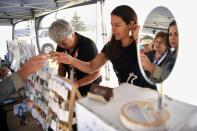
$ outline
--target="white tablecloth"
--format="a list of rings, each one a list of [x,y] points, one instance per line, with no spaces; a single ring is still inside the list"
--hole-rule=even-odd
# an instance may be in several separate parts
[[[81,131],[127,131],[128,129],[121,123],[120,118],[120,110],[122,106],[123,105],[128,102],[131,102],[137,100],[157,100],[158,98],[158,93],[155,91],[148,89],[142,88],[132,85],[124,83],[125,84],[122,84],[118,87],[114,89],[114,97],[110,102],[106,103],[99,102],[91,99],[87,97],[81,99],[76,102],[76,110],[77,120],[78,130]],[[168,130],[171,131],[178,131],[180,130],[185,131],[186,128],[189,131],[197,131],[197,107],[183,102],[171,99],[168,98],[164,96],[163,104],[166,107],[170,114],[170,118],[167,123]]]

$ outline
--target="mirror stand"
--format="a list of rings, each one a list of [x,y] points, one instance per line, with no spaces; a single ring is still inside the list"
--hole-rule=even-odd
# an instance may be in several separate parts
[[[163,97],[163,83],[162,82],[156,85],[159,85],[157,86],[158,88],[158,111],[159,113],[162,109]]]

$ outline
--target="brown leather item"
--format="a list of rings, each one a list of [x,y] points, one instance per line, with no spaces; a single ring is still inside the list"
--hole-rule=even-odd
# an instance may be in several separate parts
[[[110,88],[105,86],[101,86],[97,84],[92,84],[89,92],[88,93],[89,95],[88,96],[92,98],[93,95],[95,95],[103,97],[105,101],[110,101],[110,100],[113,96],[113,88]],[[94,98],[95,100],[95,97]]]

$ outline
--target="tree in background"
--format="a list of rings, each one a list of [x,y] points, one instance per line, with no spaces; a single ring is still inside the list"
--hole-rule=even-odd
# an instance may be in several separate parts
[[[86,31],[87,29],[85,25],[82,21],[79,20],[81,19],[78,15],[77,17],[77,13],[75,12],[73,17],[71,21],[72,26],[73,26],[75,31]]]

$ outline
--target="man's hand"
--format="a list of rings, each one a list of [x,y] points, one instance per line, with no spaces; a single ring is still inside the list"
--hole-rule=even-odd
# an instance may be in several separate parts
[[[25,80],[30,74],[34,73],[38,70],[44,66],[45,60],[47,60],[47,59],[46,55],[37,55],[39,56],[35,56],[29,59],[21,68],[18,72],[22,79]]]

